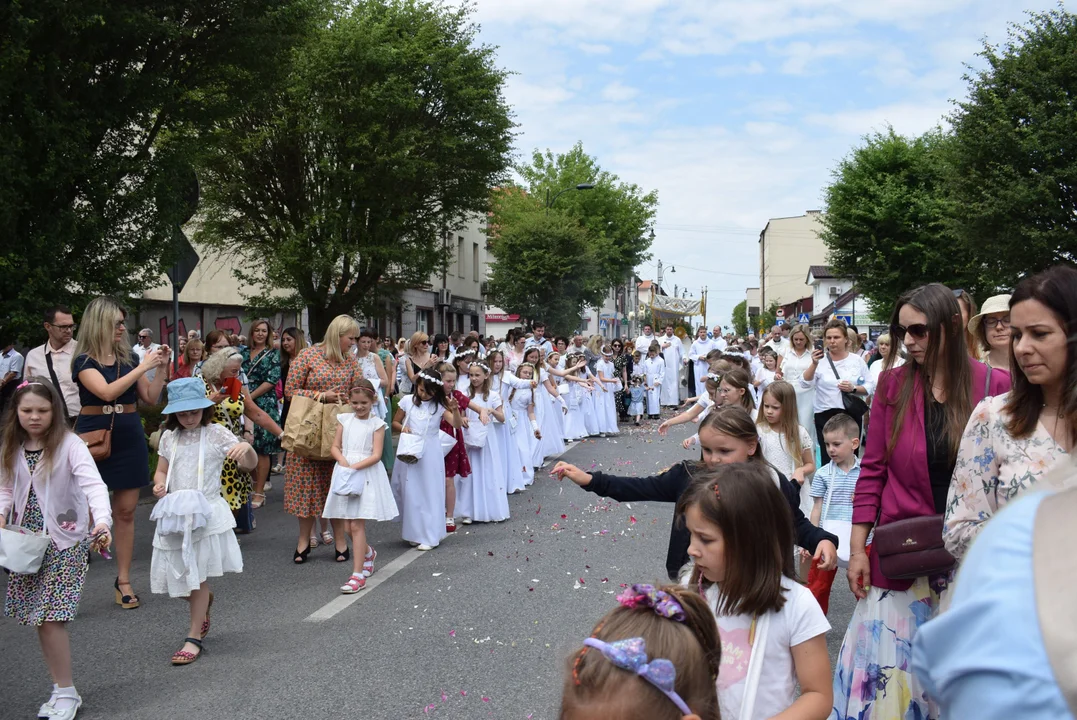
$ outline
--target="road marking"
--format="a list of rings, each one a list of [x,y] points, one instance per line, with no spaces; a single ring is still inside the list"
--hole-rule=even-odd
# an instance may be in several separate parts
[[[378,570],[376,574],[367,579],[365,589],[357,593],[349,595],[341,595],[307,617],[304,622],[320,623],[330,619],[352,605],[367,596],[381,584],[389,579],[398,572],[426,553],[411,548]]]
[[[370,594],[374,589],[426,553],[413,549],[409,549],[379,570],[375,575],[368,578],[365,588],[360,592],[349,595],[341,595],[328,603],[304,619],[304,622],[318,623],[326,621],[333,617]],[[555,464],[563,453],[546,462],[543,466]],[[579,442],[566,442],[566,453]]]

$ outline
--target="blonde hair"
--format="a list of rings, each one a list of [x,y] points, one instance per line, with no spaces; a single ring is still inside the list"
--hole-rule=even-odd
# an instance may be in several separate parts
[[[795,335],[800,334],[805,338],[805,350],[810,351],[814,342],[811,334],[810,327],[805,324],[797,324],[792,329],[789,336],[791,347],[793,338]]]
[[[758,426],[771,427],[765,416],[763,405],[769,394],[781,407],[777,430],[784,436],[786,449],[793,458],[795,464],[800,463],[803,450],[801,446],[796,393],[792,385],[785,381],[774,381],[762,393],[760,406],[756,421]]]
[[[413,333],[407,344],[408,352],[410,354],[417,351],[420,343],[429,341],[429,336],[424,332],[418,331]]]
[[[222,373],[227,364],[235,358],[243,358],[237,349],[233,347],[227,347],[219,350],[212,355],[204,362],[201,370],[203,379],[215,385],[220,379]]]
[[[72,364],[81,355],[85,354],[99,362],[110,354],[114,355],[118,364],[131,365],[133,356],[130,345],[126,337],[115,341],[116,324],[126,320],[127,312],[118,302],[109,297],[98,297],[89,303],[84,312],[80,325]]]
[[[361,329],[357,321],[349,315],[342,314],[335,317],[330,323],[325,332],[321,346],[326,359],[334,363],[344,363],[344,355],[341,350],[340,343],[341,338],[351,331],[358,336]]]

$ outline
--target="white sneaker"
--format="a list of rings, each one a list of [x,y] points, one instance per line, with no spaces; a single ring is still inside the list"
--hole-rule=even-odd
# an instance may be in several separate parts
[[[272,490],[272,483],[268,478],[264,486],[264,491],[268,491]]]
[[[463,517],[461,521],[462,525],[469,525],[473,522],[471,518],[467,517]]]
[[[418,545],[416,549],[420,551],[429,551],[435,548],[434,547],[425,543],[423,544]]]

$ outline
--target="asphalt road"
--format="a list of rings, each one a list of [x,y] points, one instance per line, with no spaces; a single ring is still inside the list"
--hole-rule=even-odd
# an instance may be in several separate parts
[[[205,656],[189,667],[171,667],[169,660],[187,632],[187,604],[148,592],[152,529],[148,504],[139,508],[133,581],[143,607],[127,612],[113,604],[114,566],[99,559],[92,562],[77,620],[70,624],[76,685],[85,701],[79,718],[121,720],[175,717],[273,720],[291,718],[514,718],[540,720],[556,718],[566,659],[610,607],[622,584],[663,581],[665,551],[673,507],[664,503],[613,503],[542,473],[533,487],[510,498],[512,518],[501,524],[463,526],[436,550],[420,554],[400,541],[398,523],[368,524],[369,541],[379,551],[378,570],[364,591],[347,599],[337,591],[351,570],[334,562],[330,549],[317,548],[304,566],[291,564],[298,524],[281,510],[282,478],[277,476],[254,533],[241,538],[246,570],[211,582],[216,596]],[[678,446],[688,430],[683,426],[661,439],[651,427],[627,427],[619,438],[589,440],[570,448],[563,458],[578,465],[628,475],[651,474],[691,454]],[[52,686],[33,631],[3,617],[0,624],[0,718],[32,718]],[[831,598],[829,647],[835,657],[854,603],[840,572]]]

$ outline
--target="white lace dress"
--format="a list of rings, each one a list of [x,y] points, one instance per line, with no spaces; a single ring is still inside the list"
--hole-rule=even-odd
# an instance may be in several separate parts
[[[243,560],[238,542],[233,532],[236,522],[226,500],[222,497],[220,479],[226,453],[240,441],[222,425],[214,424],[192,430],[166,431],[160,439],[159,454],[170,462],[166,497],[157,501],[150,519],[157,521],[151,564],[151,592],[186,598],[210,577],[220,577],[226,572],[240,573],[243,569]],[[204,438],[203,445],[200,453],[200,438]]]

